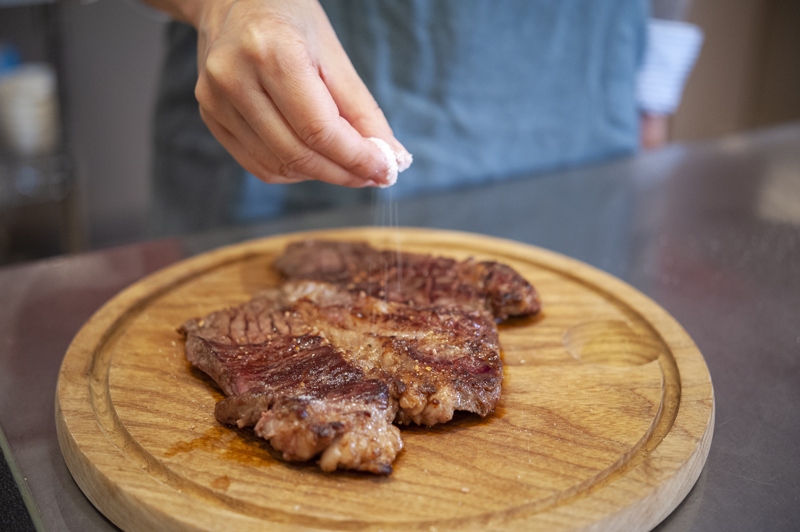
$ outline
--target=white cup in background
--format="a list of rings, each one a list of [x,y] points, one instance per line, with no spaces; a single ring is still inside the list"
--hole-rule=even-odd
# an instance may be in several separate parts
[[[0,77],[0,132],[6,145],[16,154],[24,156],[50,155],[57,149],[59,141],[59,116],[56,75],[52,66],[44,63],[26,63]]]

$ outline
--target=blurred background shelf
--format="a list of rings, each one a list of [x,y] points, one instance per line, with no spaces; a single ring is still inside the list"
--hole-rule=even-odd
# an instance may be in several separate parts
[[[83,226],[78,192],[74,145],[70,134],[72,113],[69,105],[65,80],[65,62],[61,3],[47,0],[0,0],[0,42],[16,48],[25,63],[39,63],[52,66],[56,76],[56,101],[58,116],[56,126],[57,145],[43,154],[23,155],[14,152],[10,144],[0,147],[0,265],[78,251],[86,248],[85,230]]]
[[[0,155],[0,207],[10,209],[37,204],[64,201],[72,189],[70,160],[67,155],[57,154],[44,156],[28,157],[20,157]]]
[[[71,178],[71,160],[67,155],[61,154],[33,157],[18,157],[2,154],[0,158],[0,263],[12,263],[55,255],[80,249],[80,234],[74,184]]]

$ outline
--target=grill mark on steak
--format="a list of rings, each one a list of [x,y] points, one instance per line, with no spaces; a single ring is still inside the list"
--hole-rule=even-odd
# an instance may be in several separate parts
[[[405,303],[418,307],[443,306],[457,306],[464,309],[488,309],[497,319],[534,314],[540,310],[540,300],[534,288],[511,267],[492,261],[477,262],[472,259],[461,261],[441,257],[388,250],[378,250],[363,242],[349,242],[310,240],[288,244],[285,252],[272,264],[287,280],[316,280],[341,285],[352,291],[360,292],[389,301]]]

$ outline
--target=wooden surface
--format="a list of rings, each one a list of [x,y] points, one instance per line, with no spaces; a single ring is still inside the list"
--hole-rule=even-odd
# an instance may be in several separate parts
[[[712,384],[703,357],[680,325],[655,303],[621,281],[577,261],[527,245],[464,233],[424,230],[367,228],[290,235],[243,243],[180,262],[129,287],[101,308],[76,336],[65,357],[59,379],[55,408],[60,445],[70,471],[87,496],[105,515],[125,530],[487,530],[648,530],[662,520],[687,494],[705,463],[713,429],[714,407]],[[494,259],[508,263],[536,285],[545,309],[539,316],[501,326],[501,341],[506,372],[502,398],[493,416],[458,415],[451,423],[431,428],[403,428],[404,447],[389,478],[349,472],[321,473],[313,463],[287,463],[277,459],[270,446],[247,429],[237,430],[221,426],[213,419],[213,406],[222,396],[212,381],[185,361],[182,338],[174,331],[185,319],[248,300],[251,293],[278,280],[268,266],[290,240],[311,237],[369,240],[373,245],[463,258]]]

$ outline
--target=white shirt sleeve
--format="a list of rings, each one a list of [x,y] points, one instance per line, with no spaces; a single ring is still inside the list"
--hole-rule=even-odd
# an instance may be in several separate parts
[[[637,102],[640,110],[653,114],[672,114],[678,107],[686,80],[695,63],[703,42],[703,33],[699,27],[683,22],[654,19],[649,19],[647,45],[643,64],[638,74],[637,85]]]

